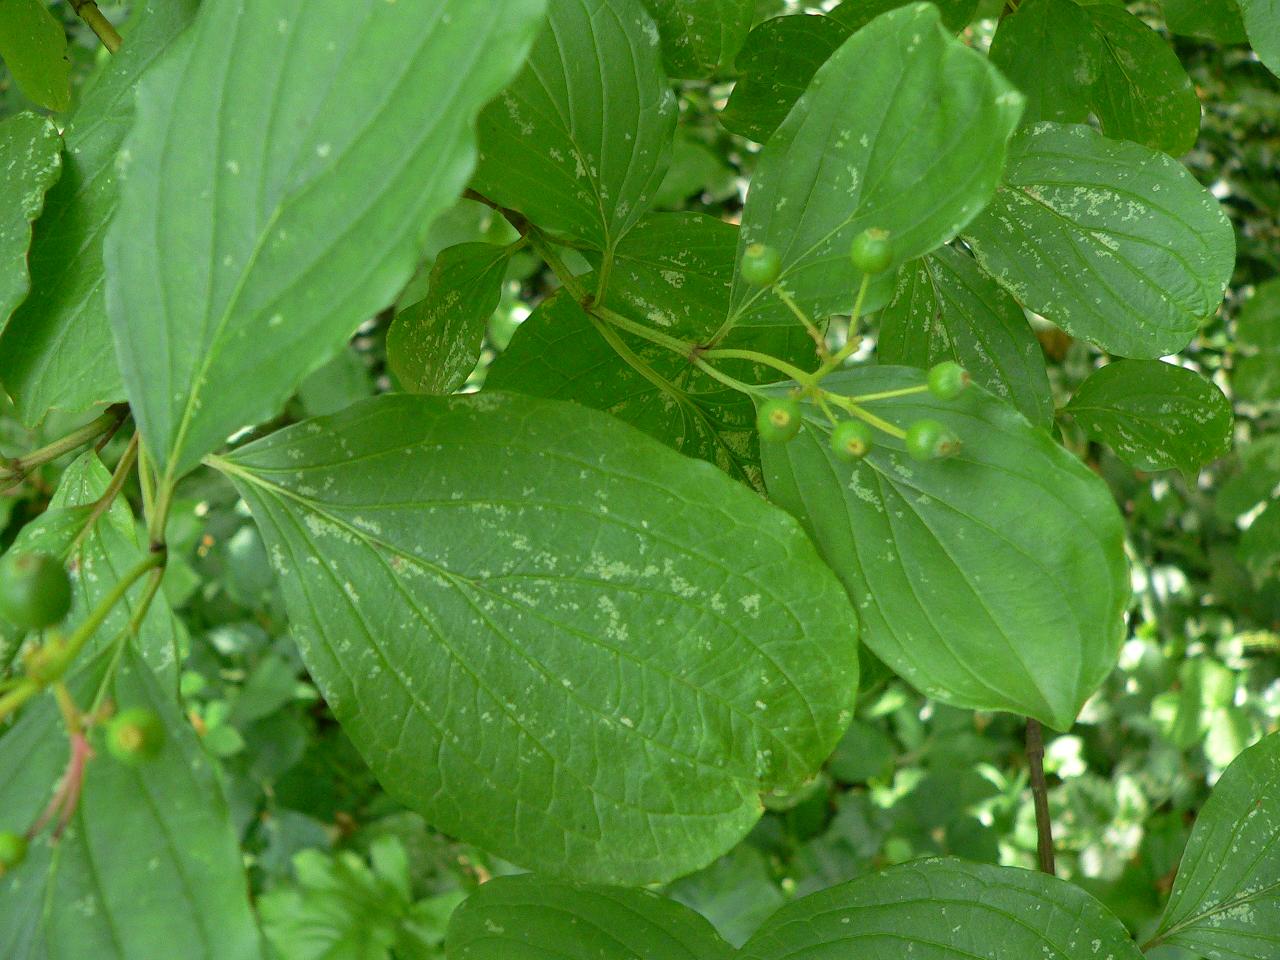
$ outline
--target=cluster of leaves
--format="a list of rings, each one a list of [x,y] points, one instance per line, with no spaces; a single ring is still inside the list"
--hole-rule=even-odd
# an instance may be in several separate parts
[[[45,107],[0,121],[0,161],[15,174],[0,201],[0,375],[14,457],[4,465],[3,538],[13,563],[38,554],[71,572],[69,611],[0,629],[0,795],[0,826],[24,845],[0,848],[0,954],[17,957],[168,956],[176,942],[205,957],[816,957],[922,949],[941,956],[1137,958],[1141,953],[1270,958],[1280,926],[1280,739],[1274,666],[1278,612],[1280,338],[1273,153],[1280,10],[1266,0],[1128,8],[1117,0],[847,1],[818,14],[735,0],[553,0],[137,4],[121,39],[96,5],[0,0],[6,103]],[[1067,881],[1023,870],[1047,825],[1030,816],[1019,716],[1049,725],[1050,810]],[[784,399],[791,442],[760,442],[756,416]],[[919,458],[907,425],[936,424],[953,457]],[[63,29],[78,13],[113,53],[84,82],[88,33]],[[848,248],[869,231],[888,240],[883,264]],[[830,441],[856,427],[857,456]],[[927,368],[973,380],[928,384]]]

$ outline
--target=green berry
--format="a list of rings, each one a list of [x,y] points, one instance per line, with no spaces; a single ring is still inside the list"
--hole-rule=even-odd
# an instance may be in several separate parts
[[[112,718],[107,727],[106,740],[108,752],[118,760],[133,765],[152,759],[158,754],[165,741],[165,731],[162,723],[156,713],[144,708],[134,708],[123,711]]]
[[[740,270],[742,277],[750,284],[756,286],[769,286],[777,280],[781,270],[781,256],[775,248],[754,242],[745,249],[742,259]]]
[[[41,554],[10,554],[0,558],[0,615],[18,627],[32,630],[45,628],[59,622],[66,616],[71,604],[71,591],[69,579],[63,565],[51,557]]]
[[[801,411],[798,403],[794,400],[786,398],[776,398],[765,401],[760,407],[757,414],[757,427],[761,439],[770,442],[785,442],[794,438],[800,430],[802,419]]]
[[[7,831],[0,831],[0,877],[21,865],[27,856],[28,843],[25,837],[19,834]]]
[[[872,431],[866,424],[859,420],[845,420],[837,425],[831,434],[831,447],[835,456],[839,459],[848,462],[856,461],[866,456],[873,442]]]
[[[971,379],[967,371],[957,363],[953,361],[943,361],[932,367],[928,373],[927,382],[929,391],[936,397],[943,400],[952,400],[959,396],[970,384]]]
[[[961,443],[958,437],[947,427],[939,421],[931,419],[922,419],[910,425],[907,430],[905,440],[906,449],[910,456],[919,461],[935,460],[951,456],[959,451]]]
[[[888,270],[893,260],[893,252],[889,240],[889,232],[875,228],[869,228],[855,237],[851,245],[850,256],[854,267],[860,272],[866,274],[879,274]]]

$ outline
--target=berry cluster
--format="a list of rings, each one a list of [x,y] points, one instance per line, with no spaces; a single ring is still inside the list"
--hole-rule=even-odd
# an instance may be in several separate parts
[[[864,415],[857,403],[861,398],[844,398],[853,402],[837,404],[853,414],[855,418],[836,421],[828,402],[836,399],[818,386],[821,378],[847,357],[847,351],[826,363],[790,397],[768,399],[758,409],[757,426],[761,439],[770,442],[787,442],[799,434],[803,419],[799,399],[810,393],[833,423],[830,443],[833,456],[849,463],[865,457],[873,446],[873,425],[902,439],[909,455],[920,462],[953,456],[960,448],[960,439],[943,422],[928,418],[913,422],[903,431],[875,417]],[[855,236],[850,251],[851,264],[863,275],[863,293],[869,277],[886,272],[894,263],[894,254],[887,231],[871,228]],[[744,250],[739,273],[750,285],[774,287],[782,273],[781,257],[777,249],[755,242]],[[925,388],[901,390],[902,394],[927,391],[939,400],[953,400],[970,384],[969,374],[957,363],[945,360],[929,370]],[[794,309],[793,302],[779,289],[778,294]]]

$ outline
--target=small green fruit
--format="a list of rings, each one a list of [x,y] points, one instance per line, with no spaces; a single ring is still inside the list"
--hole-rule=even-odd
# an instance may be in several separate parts
[[[943,400],[952,400],[959,396],[970,384],[971,379],[967,371],[957,363],[953,361],[943,361],[932,367],[928,373],[927,382],[929,391],[936,397]]]
[[[743,278],[750,284],[756,286],[769,286],[778,279],[781,269],[780,254],[775,248],[754,242],[746,248],[741,261],[740,272]]]
[[[794,399],[776,398],[764,402],[760,407],[757,414],[757,429],[762,440],[770,442],[785,442],[794,438],[800,430],[802,417],[799,405]]]
[[[28,843],[25,837],[19,834],[7,831],[0,831],[0,877],[13,870],[22,864],[26,857],[28,849]]]
[[[69,578],[62,564],[51,557],[41,554],[10,554],[0,558],[0,615],[15,625],[30,630],[41,629],[58,623],[65,617],[71,606],[71,591]]]
[[[162,723],[156,713],[144,708],[133,708],[120,712],[109,722],[106,733],[107,751],[118,760],[133,765],[152,759],[159,753],[165,741],[165,731]]]
[[[839,459],[848,462],[859,460],[866,456],[872,446],[873,438],[871,429],[861,420],[845,420],[837,425],[831,434],[831,447],[835,456]]]
[[[931,419],[923,419],[911,424],[906,431],[905,443],[907,451],[912,458],[921,461],[935,460],[951,456],[958,452],[961,446],[959,438],[947,427],[939,421]]]
[[[869,228],[855,237],[851,245],[850,256],[854,267],[861,273],[873,275],[882,273],[889,268],[893,260],[893,254],[888,232],[877,228]]]

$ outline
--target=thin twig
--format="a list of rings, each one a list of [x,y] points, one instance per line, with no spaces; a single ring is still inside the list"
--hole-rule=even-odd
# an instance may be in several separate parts
[[[123,39],[110,22],[102,13],[94,0],[71,0],[72,7],[85,23],[90,27],[110,53],[114,54],[122,47]]]
[[[1044,748],[1042,725],[1036,720],[1028,718],[1026,730],[1026,753],[1030,768],[1030,778],[1036,818],[1039,870],[1050,875],[1056,875],[1054,845],[1048,798],[1048,789],[1043,766]]]

